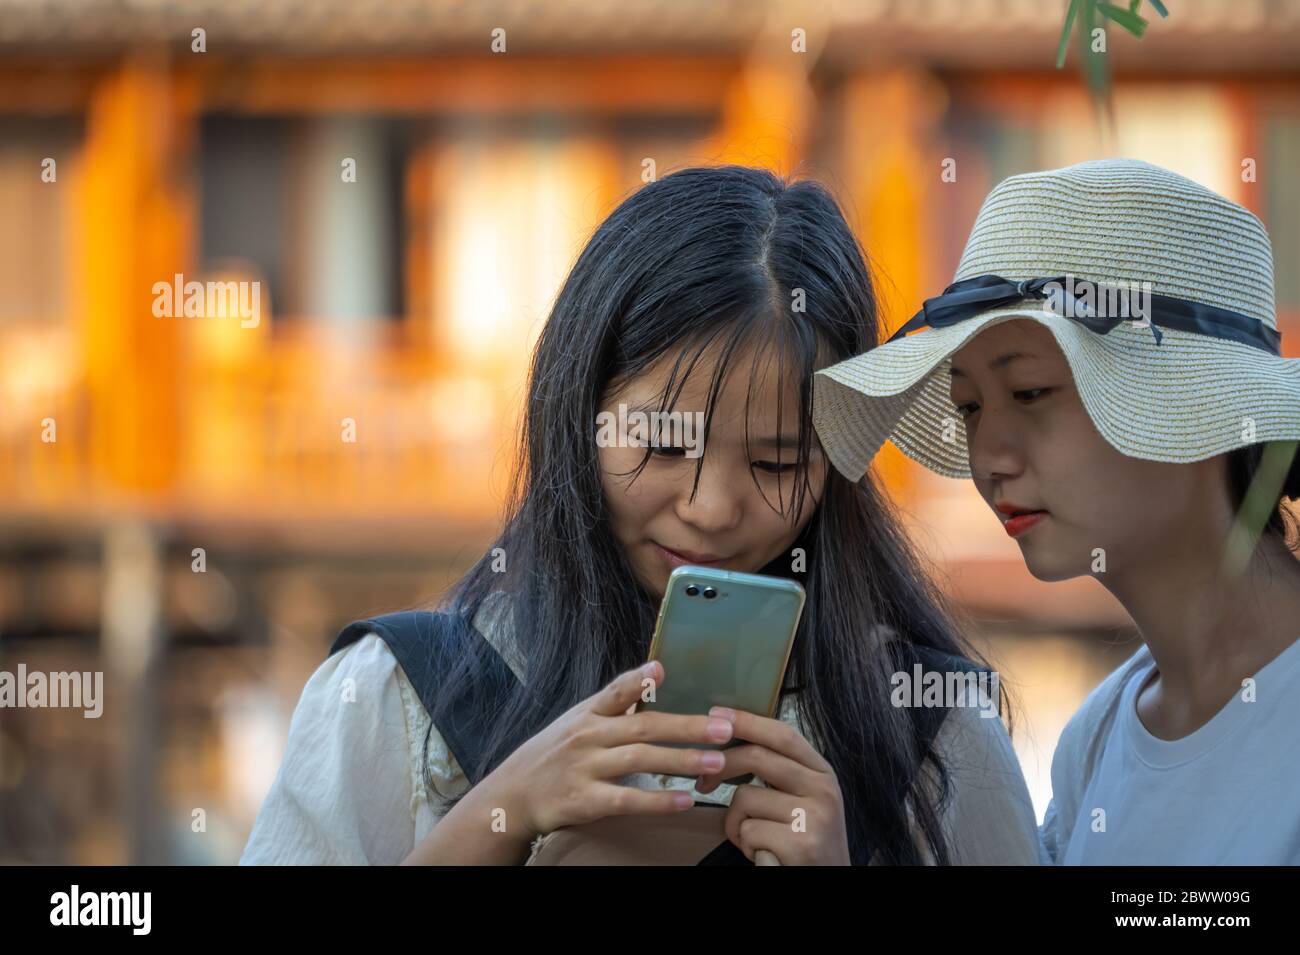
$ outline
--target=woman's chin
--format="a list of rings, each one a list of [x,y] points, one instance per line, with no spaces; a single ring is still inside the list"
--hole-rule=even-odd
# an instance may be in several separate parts
[[[1086,575],[1088,572],[1086,567],[1076,566],[1064,560],[1054,560],[1048,555],[1030,553],[1026,552],[1024,556],[1027,570],[1035,579],[1045,582],[1058,582]]]

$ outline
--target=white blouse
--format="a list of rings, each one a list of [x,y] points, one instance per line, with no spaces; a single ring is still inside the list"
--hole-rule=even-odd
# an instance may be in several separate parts
[[[371,633],[327,658],[307,681],[291,720],[283,760],[253,826],[239,864],[395,864],[401,862],[432,830],[446,811],[438,793],[452,797],[469,789],[469,783],[393,654],[379,634]],[[1002,720],[981,717],[976,707],[953,707],[934,742],[951,774],[952,796],[941,819],[958,864],[1039,864],[1042,854],[1035,818],[1023,777]],[[619,782],[644,788],[694,790],[694,778],[634,773]],[[519,662],[485,608],[474,623],[520,677]],[[721,784],[712,793],[693,793],[696,801],[729,804],[736,784]],[[793,694],[784,697],[778,717],[799,729]],[[426,767],[430,778],[420,778],[420,767]],[[762,785],[758,779],[740,785]]]

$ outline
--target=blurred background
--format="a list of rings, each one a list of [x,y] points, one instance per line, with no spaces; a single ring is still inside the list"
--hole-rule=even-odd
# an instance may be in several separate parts
[[[529,351],[562,278],[595,225],[644,180],[687,165],[738,162],[823,181],[835,194],[876,265],[890,330],[948,283],[983,195],[1005,175],[1120,154],[1166,165],[1242,203],[1264,219],[1274,242],[1284,352],[1300,355],[1300,0],[1171,0],[1142,39],[1107,30],[1112,125],[1104,119],[1077,62],[1054,68],[1066,0],[843,0],[836,2],[605,0],[257,0],[0,0],[0,669],[104,671],[106,704],[99,720],[72,709],[0,710],[0,863],[233,863],[276,770],[296,697],[346,621],[434,600],[490,541],[507,484]],[[971,614],[1017,705],[1013,736],[1040,819],[1050,794],[1050,757],[1061,728],[1087,692],[1139,645],[1124,613],[1093,579],[1039,585],[970,485],[923,472],[889,447],[878,463],[943,583]],[[233,313],[156,317],[154,283],[259,282],[257,326]]]

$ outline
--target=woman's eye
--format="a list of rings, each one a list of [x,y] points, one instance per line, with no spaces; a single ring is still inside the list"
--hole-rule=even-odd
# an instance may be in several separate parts
[[[1014,399],[1023,403],[1029,403],[1055,390],[1049,386],[1044,388],[1022,389],[1011,391]],[[963,420],[968,418],[979,410],[979,404],[975,402],[967,402],[963,403],[955,403],[956,410]]]
[[[777,474],[788,473],[796,470],[799,466],[799,462],[786,463],[770,461],[756,461],[753,466],[767,473]]]
[[[664,457],[679,457],[685,454],[685,447],[664,444],[651,447],[652,453]]]

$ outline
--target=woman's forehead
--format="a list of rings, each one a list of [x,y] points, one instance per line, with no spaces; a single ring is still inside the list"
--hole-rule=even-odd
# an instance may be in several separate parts
[[[710,441],[745,444],[781,436],[783,444],[797,444],[802,418],[800,379],[802,367],[793,357],[776,355],[777,349],[738,348],[724,359],[726,363],[708,426]],[[651,413],[660,410],[706,415],[710,406],[710,394],[720,370],[719,362],[724,360],[716,351],[694,349],[687,350],[673,378],[673,367],[680,353],[673,351],[625,382],[612,401],[626,403],[628,408]]]
[[[742,413],[748,405],[751,415],[769,406],[774,415],[778,402],[785,408],[798,399],[803,368],[800,361],[776,347],[762,347],[742,341],[729,355],[715,344],[701,350],[697,347],[666,354],[629,383],[634,388],[663,398],[680,408],[687,405],[701,410],[706,407],[713,387],[718,389],[714,415],[720,415],[726,410]]]
[[[950,373],[955,378],[967,377],[972,372],[1008,369],[1021,362],[1041,364],[1064,363],[1064,357],[1051,331],[1039,322],[1028,319],[1015,319],[994,325],[979,332],[951,357]]]

